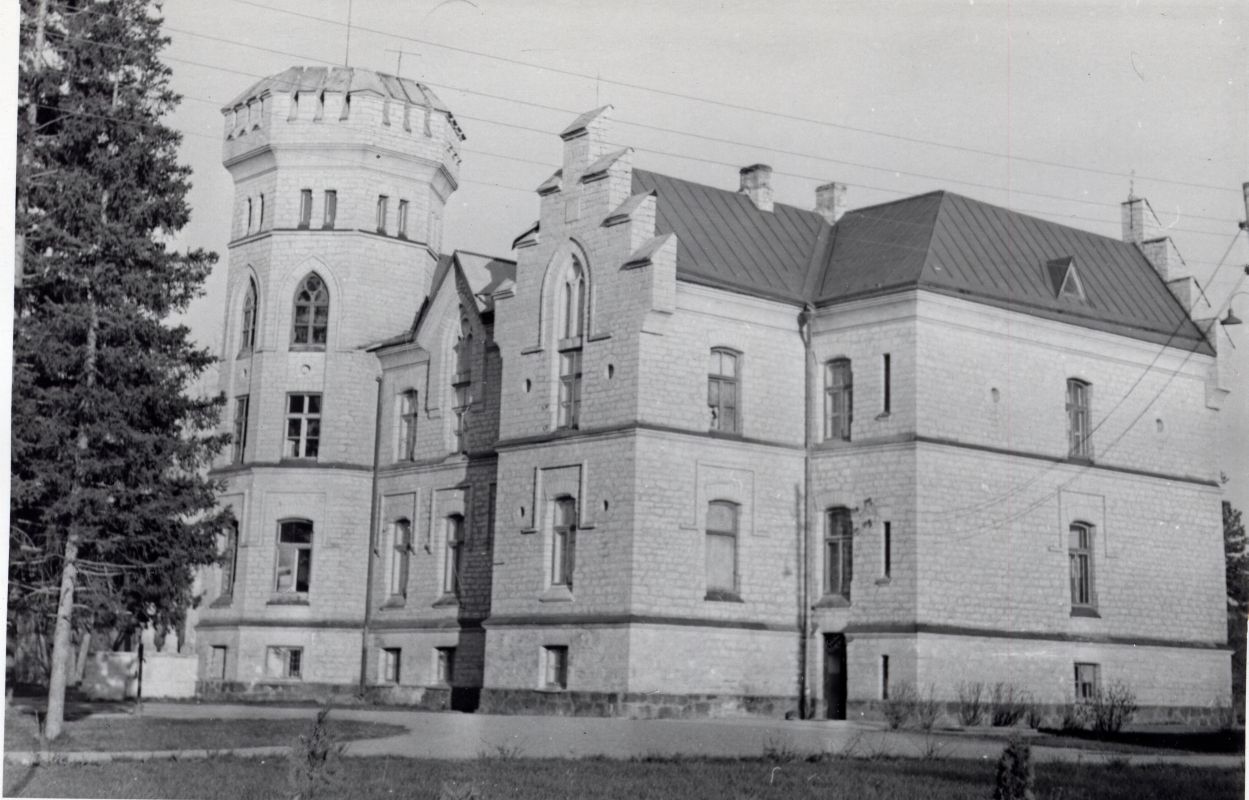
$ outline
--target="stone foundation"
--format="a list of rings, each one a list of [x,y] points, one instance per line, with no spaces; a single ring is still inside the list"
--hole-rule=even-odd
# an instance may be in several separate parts
[[[1229,710],[1214,705],[1202,706],[1176,706],[1142,705],[1131,717],[1129,726],[1150,725],[1181,725],[1199,728],[1219,729],[1229,717]],[[850,701],[847,705],[847,719],[858,720],[880,721],[884,719],[881,701]],[[1069,706],[1058,704],[1036,704],[1034,707],[1041,717],[1040,728],[1059,728]],[[959,707],[957,702],[942,703],[942,713],[936,727],[958,726]],[[992,709],[987,703],[983,710],[981,727],[988,727]],[[1021,720],[1018,725],[1027,725],[1026,720]]]
[[[639,719],[702,718],[753,716],[780,718],[797,711],[797,697],[769,696],[627,693],[579,691],[555,692],[526,689],[486,689],[481,692],[480,712],[505,715],[526,714],[561,716],[623,717]]]

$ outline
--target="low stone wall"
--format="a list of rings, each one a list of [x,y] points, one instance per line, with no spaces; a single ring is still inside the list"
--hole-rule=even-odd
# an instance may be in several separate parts
[[[500,689],[484,688],[481,693],[480,712],[494,714],[536,714],[558,716],[624,717],[641,719],[700,718],[755,716],[780,718],[797,711],[797,699],[792,697],[707,695],[593,692],[558,692],[523,689]]]
[[[311,703],[347,706],[392,705],[431,711],[468,710],[460,707],[463,690],[439,687],[399,686],[368,686],[362,692],[357,685],[347,684],[304,682],[278,682],[198,681],[196,697],[207,702],[277,703]],[[476,690],[469,689],[467,693],[475,697]]]

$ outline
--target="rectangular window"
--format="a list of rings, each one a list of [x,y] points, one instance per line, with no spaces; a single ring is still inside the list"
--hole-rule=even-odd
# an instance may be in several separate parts
[[[253,200],[249,197],[246,201],[246,231],[249,235],[253,229]]]
[[[568,688],[568,646],[546,646],[544,650],[544,688],[563,690]]]
[[[314,459],[318,458],[321,415],[321,394],[289,394],[288,403],[285,457]]]
[[[737,598],[737,565],[738,505],[727,501],[713,501],[708,505],[706,524],[706,600],[725,600]]]
[[[891,413],[891,354],[887,353],[883,355],[883,413],[887,415]]]
[[[282,594],[306,595],[310,587],[310,574],[313,539],[313,523],[306,520],[289,520],[280,523],[279,530],[275,592]]]
[[[440,647],[436,649],[436,682],[442,685],[452,685],[455,674],[456,647]]]
[[[464,538],[464,518],[456,513],[446,518],[445,525],[445,550],[443,594],[459,598],[461,587],[461,579],[462,557]]]
[[[1077,609],[1092,610],[1097,606],[1093,580],[1093,527],[1082,523],[1074,523],[1069,528],[1069,550],[1071,597],[1073,611]]]
[[[302,229],[306,229],[310,226],[310,222],[312,213],[312,189],[301,189],[300,213],[298,227]]]
[[[392,554],[390,584],[390,594],[392,598],[406,598],[409,576],[410,558],[412,550],[411,534],[412,530],[410,521],[406,519],[395,520],[392,526]]]
[[[852,530],[850,512],[847,508],[833,508],[827,512],[824,561],[825,571],[825,582],[824,591],[826,595],[841,597],[849,601],[852,578]]]
[[[1090,398],[1091,400],[1091,384],[1075,379],[1069,379],[1067,383],[1067,397],[1066,408],[1068,417],[1069,437],[1069,456],[1079,458],[1092,458]]]
[[[399,419],[398,459],[408,461],[414,460],[416,447],[417,417],[417,390],[406,390],[399,395]]]
[[[561,497],[555,501],[552,511],[552,538],[551,585],[556,586],[565,586],[570,590],[573,585],[573,574],[575,563],[576,517],[576,501],[570,497]]]
[[[708,380],[708,403],[710,414],[710,430],[714,432],[729,433],[739,433],[739,379],[740,367],[738,354],[726,349],[716,348],[711,351]]]
[[[324,207],[323,228],[328,229],[334,229],[336,221],[337,190],[326,190],[324,193]]]
[[[385,195],[379,195],[377,201],[376,228],[379,233],[386,233],[386,229],[388,214],[388,202],[389,198]]]
[[[237,521],[232,521],[227,525],[223,534],[220,565],[221,565],[220,597],[228,598],[232,596],[237,571],[237,567],[239,530]]]
[[[1077,703],[1094,702],[1100,685],[1100,668],[1098,664],[1090,663],[1075,663],[1074,667],[1075,687],[1075,699]]]
[[[580,348],[560,353],[560,374],[558,424],[558,428],[573,429],[578,428],[581,397],[582,367],[582,354]]]
[[[271,678],[302,679],[302,648],[281,646],[272,646],[267,648],[266,673]]]
[[[889,655],[881,655],[881,684],[880,695],[882,700],[889,700],[890,681],[889,666]]]
[[[401,675],[401,648],[382,648],[379,661],[380,681],[386,684],[399,684]]]
[[[468,415],[471,404],[471,387],[465,383],[454,387],[455,399],[453,409],[453,424],[454,452],[463,453],[467,452],[467,433]]]
[[[259,196],[259,208],[257,230],[263,230],[265,223],[265,196],[262,192]]]
[[[827,362],[825,370],[825,440],[850,441],[853,409],[853,379],[850,359],[840,358]]]
[[[891,522],[885,521],[883,524],[883,532],[882,573],[883,577],[887,578],[891,578],[891,553],[892,547],[891,526]]]
[[[249,406],[249,395],[241,395],[236,398],[234,413],[234,426],[232,444],[232,463],[241,464],[245,461]]]
[[[398,206],[397,235],[401,238],[407,238],[408,226],[408,214],[409,202],[406,200],[400,200]]]
[[[209,679],[222,681],[226,679],[226,673],[228,650],[227,646],[211,646],[208,673]]]

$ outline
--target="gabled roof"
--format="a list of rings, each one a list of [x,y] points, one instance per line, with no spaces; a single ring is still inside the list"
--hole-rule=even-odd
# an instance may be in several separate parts
[[[656,192],[656,235],[675,233],[679,238],[677,273],[679,279],[792,302],[831,305],[845,300],[914,288],[924,288],[1028,314],[1210,354],[1210,345],[1137,246],[958,195],[939,191],[848,212],[830,229],[818,213],[777,203],[771,213],[759,210],[745,195],[634,168],[632,193]],[[1078,267],[1083,303],[1054,291],[1048,265],[1056,259],[1071,259]]]

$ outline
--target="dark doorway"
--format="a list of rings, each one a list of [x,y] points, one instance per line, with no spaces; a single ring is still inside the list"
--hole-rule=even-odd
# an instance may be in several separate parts
[[[846,719],[846,690],[847,684],[846,671],[846,638],[844,634],[824,634],[824,696],[826,704],[826,719],[842,720]]]

